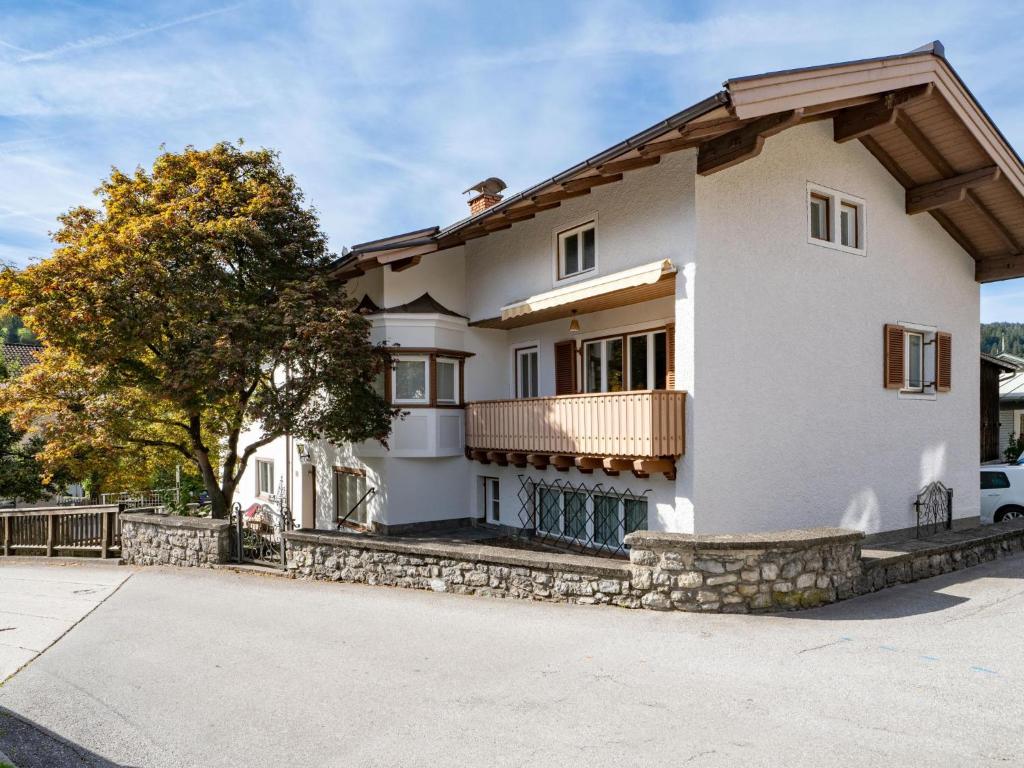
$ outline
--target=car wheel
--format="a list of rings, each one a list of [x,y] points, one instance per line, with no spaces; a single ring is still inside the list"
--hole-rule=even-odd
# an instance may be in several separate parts
[[[1018,506],[1008,506],[999,510],[994,517],[994,521],[998,523],[1007,520],[1024,519],[1024,507]]]

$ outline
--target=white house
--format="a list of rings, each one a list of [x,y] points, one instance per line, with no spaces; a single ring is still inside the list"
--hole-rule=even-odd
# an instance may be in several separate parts
[[[914,526],[913,500],[924,485],[937,479],[954,489],[956,519],[978,518],[979,283],[1024,275],[1024,166],[944,57],[937,43],[907,54],[729,80],[719,93],[521,193],[503,198],[500,179],[477,184],[466,220],[354,246],[336,267],[373,321],[376,338],[394,348],[397,362],[385,389],[407,414],[395,423],[389,450],[376,444],[304,446],[283,439],[261,450],[242,483],[243,504],[286,486],[299,525],[333,530],[342,516],[385,532],[423,525],[485,521],[609,545],[634,528],[705,533],[838,525],[876,534]]]

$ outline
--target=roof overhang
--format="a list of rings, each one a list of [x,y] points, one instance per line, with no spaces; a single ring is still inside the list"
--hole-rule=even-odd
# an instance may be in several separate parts
[[[479,327],[509,329],[567,317],[575,313],[589,313],[674,295],[676,267],[666,259],[605,276],[575,283],[501,307],[501,316],[471,323]]]
[[[836,142],[859,140],[906,189],[906,210],[909,215],[929,214],[976,260],[976,280],[988,282],[1024,276],[1024,164],[945,58],[941,44],[934,43],[906,54],[730,79],[722,91],[555,176],[447,228],[421,231],[358,246],[338,265],[341,276],[360,274],[367,269],[386,265],[395,271],[413,266],[427,253],[450,248],[509,228],[601,186],[621,181],[625,175],[658,164],[663,154],[696,149],[698,174],[711,175],[757,156],[768,138],[795,125],[830,118]]]

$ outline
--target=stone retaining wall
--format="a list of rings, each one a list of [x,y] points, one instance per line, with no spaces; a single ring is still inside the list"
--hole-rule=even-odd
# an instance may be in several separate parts
[[[553,554],[482,545],[418,543],[341,533],[297,531],[286,534],[289,566],[297,577],[433,590],[441,592],[587,604],[607,603],[631,608],[640,607],[642,592],[631,587],[631,569],[627,562],[587,556]]]
[[[135,512],[121,514],[121,558],[124,563],[138,565],[166,565],[186,567],[207,567],[227,562],[230,556],[230,522],[225,520]]]
[[[625,537],[630,549],[634,586],[647,591],[641,602],[645,607],[662,610],[741,612],[811,607],[846,598],[853,594],[859,572],[859,544],[863,533],[836,528],[820,528],[756,534],[705,536],[669,533],[636,532]]]
[[[567,554],[553,554],[480,545],[450,545],[404,542],[340,533],[295,532],[287,534],[290,567],[298,577],[514,598],[667,610],[740,612],[808,607],[851,596],[859,569],[859,541],[863,534],[839,529],[819,529],[737,537],[650,533],[630,534],[631,562]]]
[[[882,548],[865,551],[856,590],[858,594],[873,592],[900,583],[906,583],[959,570],[1024,552],[1024,520],[1013,520],[972,530],[943,533],[919,542],[903,542],[902,549]]]

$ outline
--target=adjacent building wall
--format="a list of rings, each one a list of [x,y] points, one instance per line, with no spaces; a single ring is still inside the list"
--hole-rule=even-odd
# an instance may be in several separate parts
[[[955,490],[955,516],[978,516],[979,390],[977,343],[979,296],[972,260],[930,216],[904,214],[904,188],[857,142],[834,144],[830,120],[790,129],[768,140],[760,156],[727,170],[696,180],[697,224],[695,276],[680,289],[686,292],[696,283],[693,335],[692,452],[679,475],[692,473],[696,532],[755,531],[833,524],[870,533],[913,526],[912,503],[921,486],[938,479]],[[901,322],[931,325],[952,334],[952,391],[927,399],[909,399],[883,388],[883,325]],[[810,181],[866,200],[867,255],[853,255],[808,243],[807,186]]]

